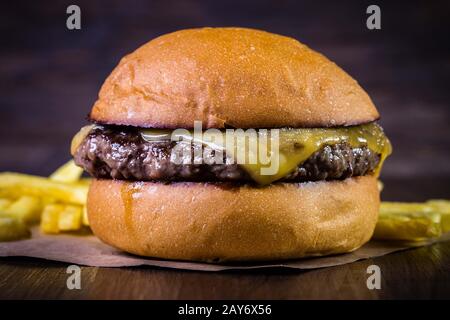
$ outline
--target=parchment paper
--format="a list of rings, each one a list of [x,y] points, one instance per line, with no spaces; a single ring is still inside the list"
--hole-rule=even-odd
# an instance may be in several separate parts
[[[0,243],[0,257],[15,256],[39,258],[87,266],[108,267],[153,266],[166,268],[203,271],[215,271],[272,268],[313,269],[341,265],[364,259],[376,257],[411,248],[410,244],[394,242],[372,241],[352,253],[324,257],[308,258],[288,261],[264,263],[260,262],[253,263],[216,264],[163,260],[138,257],[118,250],[103,243],[97,238],[91,235],[86,236],[68,235],[44,235],[40,233],[38,228],[34,228],[32,238],[25,240]],[[416,243],[415,246],[429,245],[435,241]],[[449,234],[442,238],[438,241],[448,240]]]

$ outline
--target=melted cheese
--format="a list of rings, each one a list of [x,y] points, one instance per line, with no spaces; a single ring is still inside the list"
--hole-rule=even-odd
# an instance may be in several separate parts
[[[73,157],[81,144],[87,136],[95,126],[96,125],[89,125],[82,127],[73,138],[71,142],[71,153]]]
[[[225,133],[223,131],[221,142],[204,139],[205,135],[198,136],[187,130],[177,135],[178,140],[190,141],[208,146],[212,149],[225,151],[227,155],[232,155],[236,163],[246,170],[255,182],[261,185],[267,185],[284,177],[293,171],[313,154],[324,146],[345,142],[354,148],[364,146],[376,153],[381,155],[380,161],[374,173],[377,177],[385,160],[392,153],[392,147],[380,126],[375,123],[371,123],[358,126],[331,128],[318,128],[280,129],[277,149],[279,150],[277,171],[272,174],[265,174],[263,169],[271,166],[274,154],[271,148],[270,129],[266,135],[261,134],[250,137],[244,145],[235,142],[235,150],[226,149],[230,148],[226,143]],[[250,154],[258,155],[258,145],[261,138],[268,140],[267,153],[269,163],[260,161],[260,157],[256,156],[257,161],[253,163],[239,163],[235,156],[240,152],[247,154],[246,159],[250,159]],[[145,141],[153,141],[170,140],[172,131],[156,129],[143,129],[140,134]],[[88,134],[96,126],[90,125],[84,127],[74,136],[71,146],[71,153],[74,154]],[[253,137],[257,141],[250,141]],[[253,149],[252,145],[257,147]]]
[[[392,151],[391,145],[380,126],[375,123],[371,123],[363,125],[349,127],[329,128],[311,128],[289,129],[280,129],[279,134],[279,161],[277,173],[271,174],[262,174],[262,169],[270,166],[270,164],[263,164],[259,161],[253,164],[247,163],[240,164],[259,185],[267,185],[284,177],[290,173],[305,161],[314,153],[319,150],[325,145],[331,145],[339,143],[346,142],[354,148],[364,146],[366,146],[374,152],[381,155],[380,161],[374,173],[377,177],[385,159]],[[180,135],[183,139],[201,143],[215,149],[225,150],[229,154],[236,155],[240,150],[226,150],[225,139],[225,133],[223,139],[223,143],[212,142],[208,141],[202,141],[195,137],[192,133]],[[153,141],[161,139],[170,139],[170,131],[162,130],[142,130],[141,134],[144,139],[148,141]],[[249,142],[246,144],[244,152],[257,154],[258,150],[253,150],[249,146],[253,144]],[[272,150],[269,143],[268,151]]]

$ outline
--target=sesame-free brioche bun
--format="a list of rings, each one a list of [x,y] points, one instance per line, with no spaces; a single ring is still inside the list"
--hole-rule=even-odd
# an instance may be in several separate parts
[[[376,120],[379,115],[370,98],[354,79],[327,58],[294,39],[262,31],[242,28],[205,28],[178,31],[158,37],[123,58],[104,83],[90,115],[91,120],[101,123],[161,128],[192,128],[195,121],[202,121],[203,128],[222,128],[227,127],[246,128],[299,127],[323,127],[360,124]]]
[[[88,214],[91,227],[95,234],[106,243],[128,252],[144,256],[169,259],[206,261],[211,262],[239,260],[268,260],[289,259],[347,252],[357,249],[371,238],[378,217],[379,199],[376,178],[372,176],[363,176],[339,181],[327,181],[303,183],[277,183],[261,188],[222,184],[198,183],[174,183],[132,182],[113,180],[93,180],[88,197]]]

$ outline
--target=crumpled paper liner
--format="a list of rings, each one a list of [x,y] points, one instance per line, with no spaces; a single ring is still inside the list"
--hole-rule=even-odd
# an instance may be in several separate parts
[[[32,239],[0,243],[0,257],[17,256],[38,258],[88,266],[107,267],[153,266],[167,268],[201,271],[216,271],[273,268],[312,269],[341,265],[364,259],[376,257],[411,248],[411,244],[393,242],[371,241],[356,251],[345,254],[322,257],[306,258],[295,260],[266,263],[262,262],[246,263],[214,264],[194,262],[174,261],[146,258],[128,254],[102,243],[99,239],[92,235],[85,236],[69,235],[44,235],[40,233],[38,228],[34,228]],[[417,246],[428,245],[437,241],[432,241],[413,244]],[[449,240],[449,233],[445,236],[438,241]]]

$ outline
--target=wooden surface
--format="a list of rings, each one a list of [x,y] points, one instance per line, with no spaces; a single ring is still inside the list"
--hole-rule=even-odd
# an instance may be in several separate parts
[[[66,264],[41,261],[33,259],[17,258],[0,259],[0,298],[30,299],[216,299],[425,299],[450,298],[450,241],[422,248],[415,249],[341,266],[308,271],[277,270],[260,272],[232,272],[210,273],[159,269],[155,268],[105,268],[81,267],[81,290],[68,290],[66,286]],[[365,284],[368,276],[366,272],[368,265],[377,264],[381,270],[381,290],[369,290]]]
[[[330,58],[356,78],[372,97],[382,116],[381,122],[394,146],[394,155],[387,160],[382,178],[386,186],[382,199],[418,201],[434,198],[450,198],[450,92],[448,88],[450,81],[449,19],[450,1],[392,1],[380,3],[382,14],[382,30],[370,31],[365,27],[366,9],[370,1],[303,1],[190,1],[176,0],[154,1],[108,1],[108,6],[96,1],[76,1],[82,12],[82,31],[70,31],[65,28],[66,8],[73,1],[19,1],[9,3],[3,7],[0,22],[0,120],[0,171],[15,171],[47,175],[69,158],[69,146],[72,135],[83,125],[103,80],[122,56],[155,36],[182,28],[205,26],[241,26],[258,28],[295,37]],[[110,269],[82,268],[82,291],[68,291],[65,286],[66,276],[64,264],[19,258],[0,259],[0,298],[193,298],[450,298],[449,277],[450,242],[332,268],[303,272],[284,271],[264,272],[203,273],[144,268]],[[382,271],[382,290],[369,292],[365,285],[367,265],[378,264]]]

